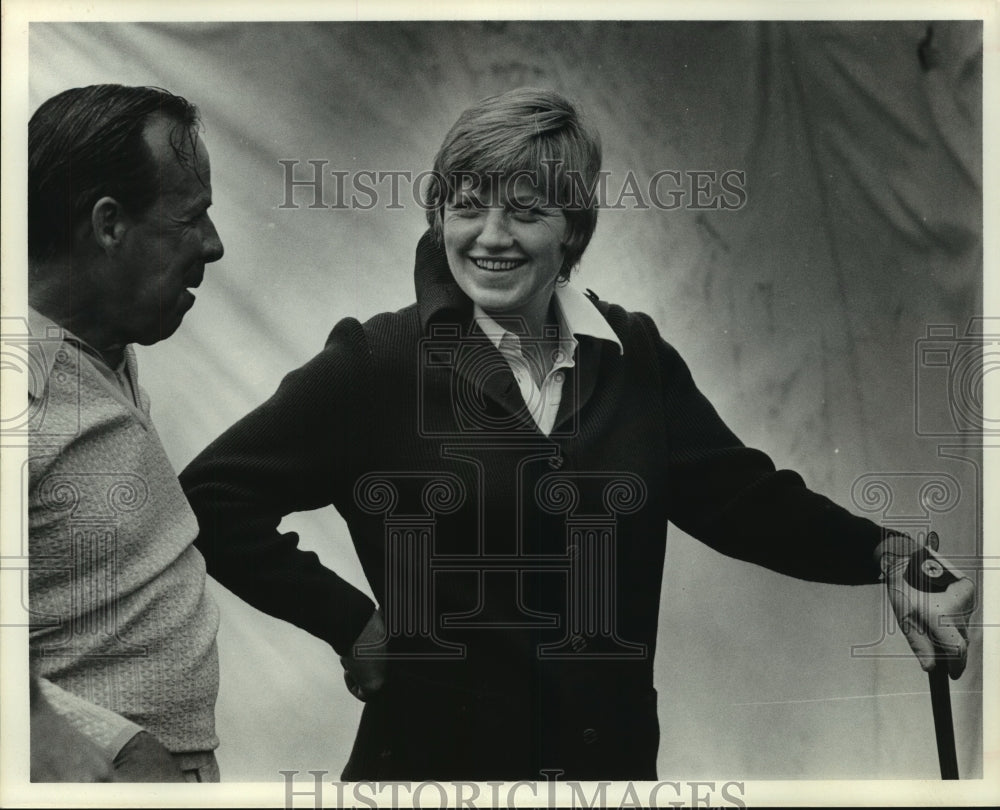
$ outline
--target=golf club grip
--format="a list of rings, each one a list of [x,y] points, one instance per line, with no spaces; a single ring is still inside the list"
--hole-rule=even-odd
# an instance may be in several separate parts
[[[943,662],[939,660],[934,669],[928,672],[931,695],[932,707],[941,777],[945,780],[955,780],[959,778],[947,669]]]

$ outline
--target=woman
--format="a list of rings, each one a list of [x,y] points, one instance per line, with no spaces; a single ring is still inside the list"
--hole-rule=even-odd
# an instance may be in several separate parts
[[[211,574],[254,605],[324,638],[343,656],[349,685],[366,704],[345,780],[540,779],[544,770],[569,779],[655,779],[659,729],[652,675],[667,520],[726,554],[806,579],[859,584],[879,580],[880,528],[806,489],[797,473],[776,470],[766,454],[743,447],[697,390],[682,359],[659,335],[652,319],[583,294],[566,282],[593,234],[598,213],[592,193],[600,166],[600,143],[569,102],[551,90],[521,89],[483,100],[466,111],[448,134],[436,158],[427,200],[430,229],[417,247],[415,305],[361,323],[349,317],[335,326],[322,353],[285,378],[275,395],[213,443],[181,476],[202,528],[199,542]],[[284,514],[331,504],[344,516],[380,609],[276,529]]]

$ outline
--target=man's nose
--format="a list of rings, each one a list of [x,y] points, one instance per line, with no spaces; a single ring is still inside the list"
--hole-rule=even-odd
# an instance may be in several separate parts
[[[208,229],[205,235],[203,246],[204,263],[209,263],[217,261],[223,257],[224,253],[224,247],[213,221],[209,218],[207,224]]]
[[[477,238],[479,245],[485,249],[496,251],[504,249],[512,245],[514,240],[509,228],[506,212],[502,208],[492,207],[487,209],[482,228]]]

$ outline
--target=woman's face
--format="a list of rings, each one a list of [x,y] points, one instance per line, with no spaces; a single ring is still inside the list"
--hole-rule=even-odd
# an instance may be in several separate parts
[[[529,330],[539,332],[564,258],[567,220],[560,208],[544,206],[544,195],[525,176],[512,183],[501,181],[475,189],[460,190],[444,209],[443,238],[450,269],[459,287],[488,314],[519,315],[525,318]]]

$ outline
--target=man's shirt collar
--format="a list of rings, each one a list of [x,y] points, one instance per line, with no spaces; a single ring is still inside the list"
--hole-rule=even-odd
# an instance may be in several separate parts
[[[60,351],[65,351],[65,345],[72,345],[82,357],[86,357],[103,376],[136,401],[134,388],[137,377],[134,352],[130,344],[125,347],[122,361],[117,369],[112,369],[97,350],[68,330],[41,313],[29,306],[28,315],[29,338],[27,350],[31,365],[27,380],[29,398],[36,400],[44,395]],[[127,384],[130,390],[123,391]]]
[[[27,386],[29,397],[36,400],[41,398],[44,394],[58,354],[67,338],[73,336],[68,331],[29,306],[28,311],[28,321],[29,333],[27,351],[30,364],[27,379]]]

